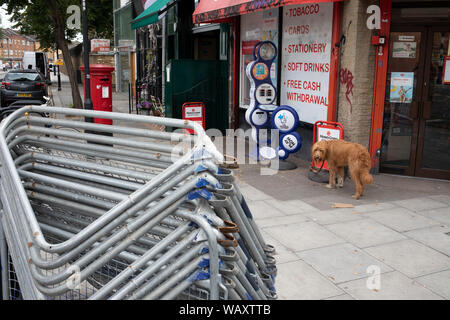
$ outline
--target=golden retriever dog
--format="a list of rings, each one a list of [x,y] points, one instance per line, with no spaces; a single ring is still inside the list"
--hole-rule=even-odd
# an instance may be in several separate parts
[[[343,140],[322,140],[322,141],[315,143],[312,148],[312,156],[316,163],[319,163],[326,160],[329,168],[329,181],[328,188],[335,188],[336,184],[336,171],[338,175],[338,186],[342,188],[344,180],[344,170],[345,166],[348,166],[350,175],[356,186],[356,191],[352,198],[358,199],[363,195],[364,185],[373,184],[373,178],[370,174],[369,171],[371,167],[370,160],[370,155],[366,148],[359,144],[345,141]]]

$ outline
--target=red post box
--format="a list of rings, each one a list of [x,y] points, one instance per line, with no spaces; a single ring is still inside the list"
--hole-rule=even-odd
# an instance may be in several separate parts
[[[115,70],[114,67],[98,64],[90,65],[91,85],[91,98],[93,105],[93,109],[99,111],[105,111],[112,112],[112,72]],[[94,118],[94,123],[113,125],[113,121],[109,119]],[[83,65],[79,69],[84,73],[85,69]]]

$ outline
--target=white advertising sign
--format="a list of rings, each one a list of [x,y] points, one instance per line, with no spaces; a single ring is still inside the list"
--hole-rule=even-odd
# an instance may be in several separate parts
[[[186,108],[185,113],[186,111],[185,118],[187,119],[194,118],[198,118],[203,116],[202,113],[202,107],[188,107],[190,108]]]
[[[293,113],[286,110],[280,110],[275,114],[274,119],[275,128],[283,132],[287,132],[293,130],[293,129],[296,124],[296,122]]]
[[[301,121],[313,124],[319,120],[327,120],[330,64],[333,12],[333,3],[318,3],[312,4],[285,6],[283,10],[283,21],[282,40],[283,46],[281,50],[282,61],[281,86],[281,105],[288,105],[294,108],[297,112]]]
[[[329,140],[339,140],[340,138],[340,130],[336,129],[332,129],[324,127],[318,127],[318,140],[316,141]]]
[[[284,136],[282,140],[283,147],[287,150],[291,151],[298,147],[298,142],[297,138],[293,135],[291,134],[287,134],[289,135]]]
[[[111,49],[110,40],[108,39],[91,39],[91,51],[94,52],[109,52]]]

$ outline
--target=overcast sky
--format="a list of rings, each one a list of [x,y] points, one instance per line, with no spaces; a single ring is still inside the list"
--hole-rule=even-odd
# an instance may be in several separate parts
[[[2,25],[0,26],[3,28],[9,28],[13,25],[12,24],[9,20],[10,15],[9,17],[6,13],[6,9],[5,11],[4,6],[0,7],[0,12]]]

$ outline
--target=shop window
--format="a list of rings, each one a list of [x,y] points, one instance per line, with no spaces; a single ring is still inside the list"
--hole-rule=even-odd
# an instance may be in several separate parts
[[[246,75],[246,69],[248,64],[253,61],[253,49],[256,43],[260,41],[271,41],[278,47],[278,37],[279,33],[278,28],[278,8],[276,9],[266,10],[241,16],[241,43],[240,48],[241,52],[240,71],[240,107],[246,109],[247,109],[250,103],[250,82]],[[276,88],[277,85],[277,69],[278,57],[274,62],[270,70],[272,82]]]
[[[214,31],[197,34],[194,38],[194,59],[199,60],[219,60],[219,36],[220,32],[218,30]]]
[[[280,104],[292,106],[299,113],[300,121],[312,124],[320,120],[327,120],[329,101],[329,83],[331,68],[331,57],[333,18],[333,3],[317,3],[315,4],[307,4],[287,6],[283,7],[282,45],[279,49],[282,69],[280,83]]]

